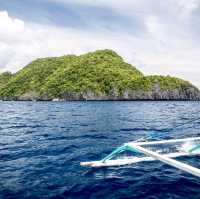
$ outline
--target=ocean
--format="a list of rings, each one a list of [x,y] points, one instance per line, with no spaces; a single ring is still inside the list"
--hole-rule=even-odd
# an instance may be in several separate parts
[[[109,154],[112,150],[126,142],[132,141],[140,138],[150,136],[157,140],[163,139],[182,138],[200,136],[200,102],[158,101],[139,101],[133,102],[129,101],[119,102],[116,101],[100,102],[0,102],[0,199],[6,199],[10,198],[17,199],[30,198],[34,199],[41,198],[77,198],[83,199],[96,198],[121,199],[125,198],[148,199],[200,199],[200,179],[163,163],[158,161],[147,162],[143,162],[132,165],[102,168],[89,168],[80,166],[80,162],[85,161],[99,160]],[[191,157],[183,157],[178,159],[199,168],[200,168],[200,156],[195,156]]]

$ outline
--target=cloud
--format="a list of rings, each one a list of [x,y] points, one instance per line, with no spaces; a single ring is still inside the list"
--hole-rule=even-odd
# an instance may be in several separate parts
[[[36,14],[30,21],[28,16],[23,16],[23,20],[19,17],[15,17],[6,11],[0,12],[0,71],[7,70],[16,71],[24,66],[31,61],[39,57],[58,56],[65,54],[79,54],[98,49],[110,48],[116,51],[127,61],[138,67],[142,71],[146,74],[159,74],[175,76],[189,80],[200,87],[200,82],[199,78],[200,70],[199,64],[200,60],[199,56],[200,52],[199,39],[199,31],[197,27],[194,23],[198,22],[198,18],[199,0],[186,1],[182,0],[173,1],[175,0],[160,1],[160,3],[156,0],[149,1],[145,0],[130,0],[118,1],[112,0],[108,1],[104,0],[56,0],[45,0],[45,6],[49,2],[56,5],[60,2],[58,8],[62,7],[61,12],[66,11],[74,12],[74,18],[68,18],[68,14],[59,13],[59,19],[65,21],[69,20],[71,23],[57,23],[58,19],[53,23],[41,23]],[[49,19],[53,19],[57,17],[52,11],[45,10]],[[39,16],[43,13],[41,8]],[[98,10],[93,8],[98,6]],[[82,25],[87,23],[87,27]]]
[[[26,23],[19,19],[14,19],[10,17],[6,11],[2,11],[4,12],[0,12],[0,25],[1,29],[0,34],[0,62],[1,70],[7,70],[16,71],[21,68],[32,60],[41,57],[53,56],[57,56],[65,54],[80,54],[85,52],[92,51],[97,49],[112,48],[119,51],[124,45],[124,41],[120,40],[120,33],[115,33],[107,32],[107,30],[103,30],[100,32],[96,30],[92,32],[89,31],[70,28],[57,27],[32,23]]]
[[[0,42],[10,42],[17,41],[19,39],[19,35],[24,31],[24,22],[21,20],[17,19],[13,19],[9,17],[7,12],[5,11],[1,12],[0,13]]]
[[[200,0],[189,0],[191,1],[185,0],[180,0],[178,1],[177,2],[178,10],[181,14],[179,15],[183,18],[185,18],[189,16],[196,10],[197,10],[200,4]]]

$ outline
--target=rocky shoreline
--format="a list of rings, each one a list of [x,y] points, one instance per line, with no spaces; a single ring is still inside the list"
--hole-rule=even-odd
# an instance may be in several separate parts
[[[200,92],[196,87],[190,86],[186,86],[178,89],[170,90],[162,90],[159,85],[155,85],[152,90],[148,91],[140,90],[132,90],[128,89],[120,93],[115,90],[113,90],[108,94],[104,94],[98,95],[91,91],[83,92],[79,93],[77,92],[68,92],[64,93],[61,97],[57,98],[49,97],[48,94],[40,96],[33,92],[27,93],[17,97],[6,97],[0,98],[0,100],[5,101],[138,101],[142,100],[155,101],[165,100],[167,101],[171,100],[178,101],[184,100],[182,101],[199,101],[200,99]]]

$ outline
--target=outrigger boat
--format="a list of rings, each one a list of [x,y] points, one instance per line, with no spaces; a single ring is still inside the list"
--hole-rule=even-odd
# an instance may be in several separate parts
[[[162,162],[167,164],[184,171],[198,177],[200,177],[200,169],[189,165],[175,159],[174,158],[182,156],[195,156],[200,155],[200,137],[193,137],[195,138],[176,139],[156,141],[149,141],[151,142],[137,140],[132,142],[126,143],[116,149],[111,153],[100,161],[82,162],[81,161],[81,166],[98,167],[117,166],[131,164],[146,161],[153,161],[158,160]],[[152,150],[153,146],[159,146],[167,144],[165,145],[172,145],[174,149],[175,148],[176,148],[175,152],[171,152],[167,151],[167,153],[162,153],[155,151]],[[131,152],[134,154],[142,154],[146,156],[140,157],[134,156],[129,158],[113,159],[115,158],[120,154],[123,152],[127,152],[127,151]],[[178,143],[179,144],[179,148],[175,147]],[[180,146],[181,143],[181,148]]]

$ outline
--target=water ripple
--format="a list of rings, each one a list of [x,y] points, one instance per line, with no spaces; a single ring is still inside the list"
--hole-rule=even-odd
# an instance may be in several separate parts
[[[200,107],[198,102],[86,102],[60,102],[56,103],[52,102],[0,102],[0,109],[1,116],[0,123],[0,198],[73,198],[117,198],[157,199],[174,198],[183,199],[187,198],[196,199],[200,199],[200,180],[188,174],[159,162],[140,163],[133,165],[105,168],[84,168],[79,165],[80,161],[99,160],[109,153],[115,148],[123,143],[137,139],[146,136],[151,136],[157,139],[163,139],[195,136],[199,135],[200,120],[199,117]],[[200,162],[195,158],[182,158],[181,160],[199,168],[200,168]]]

